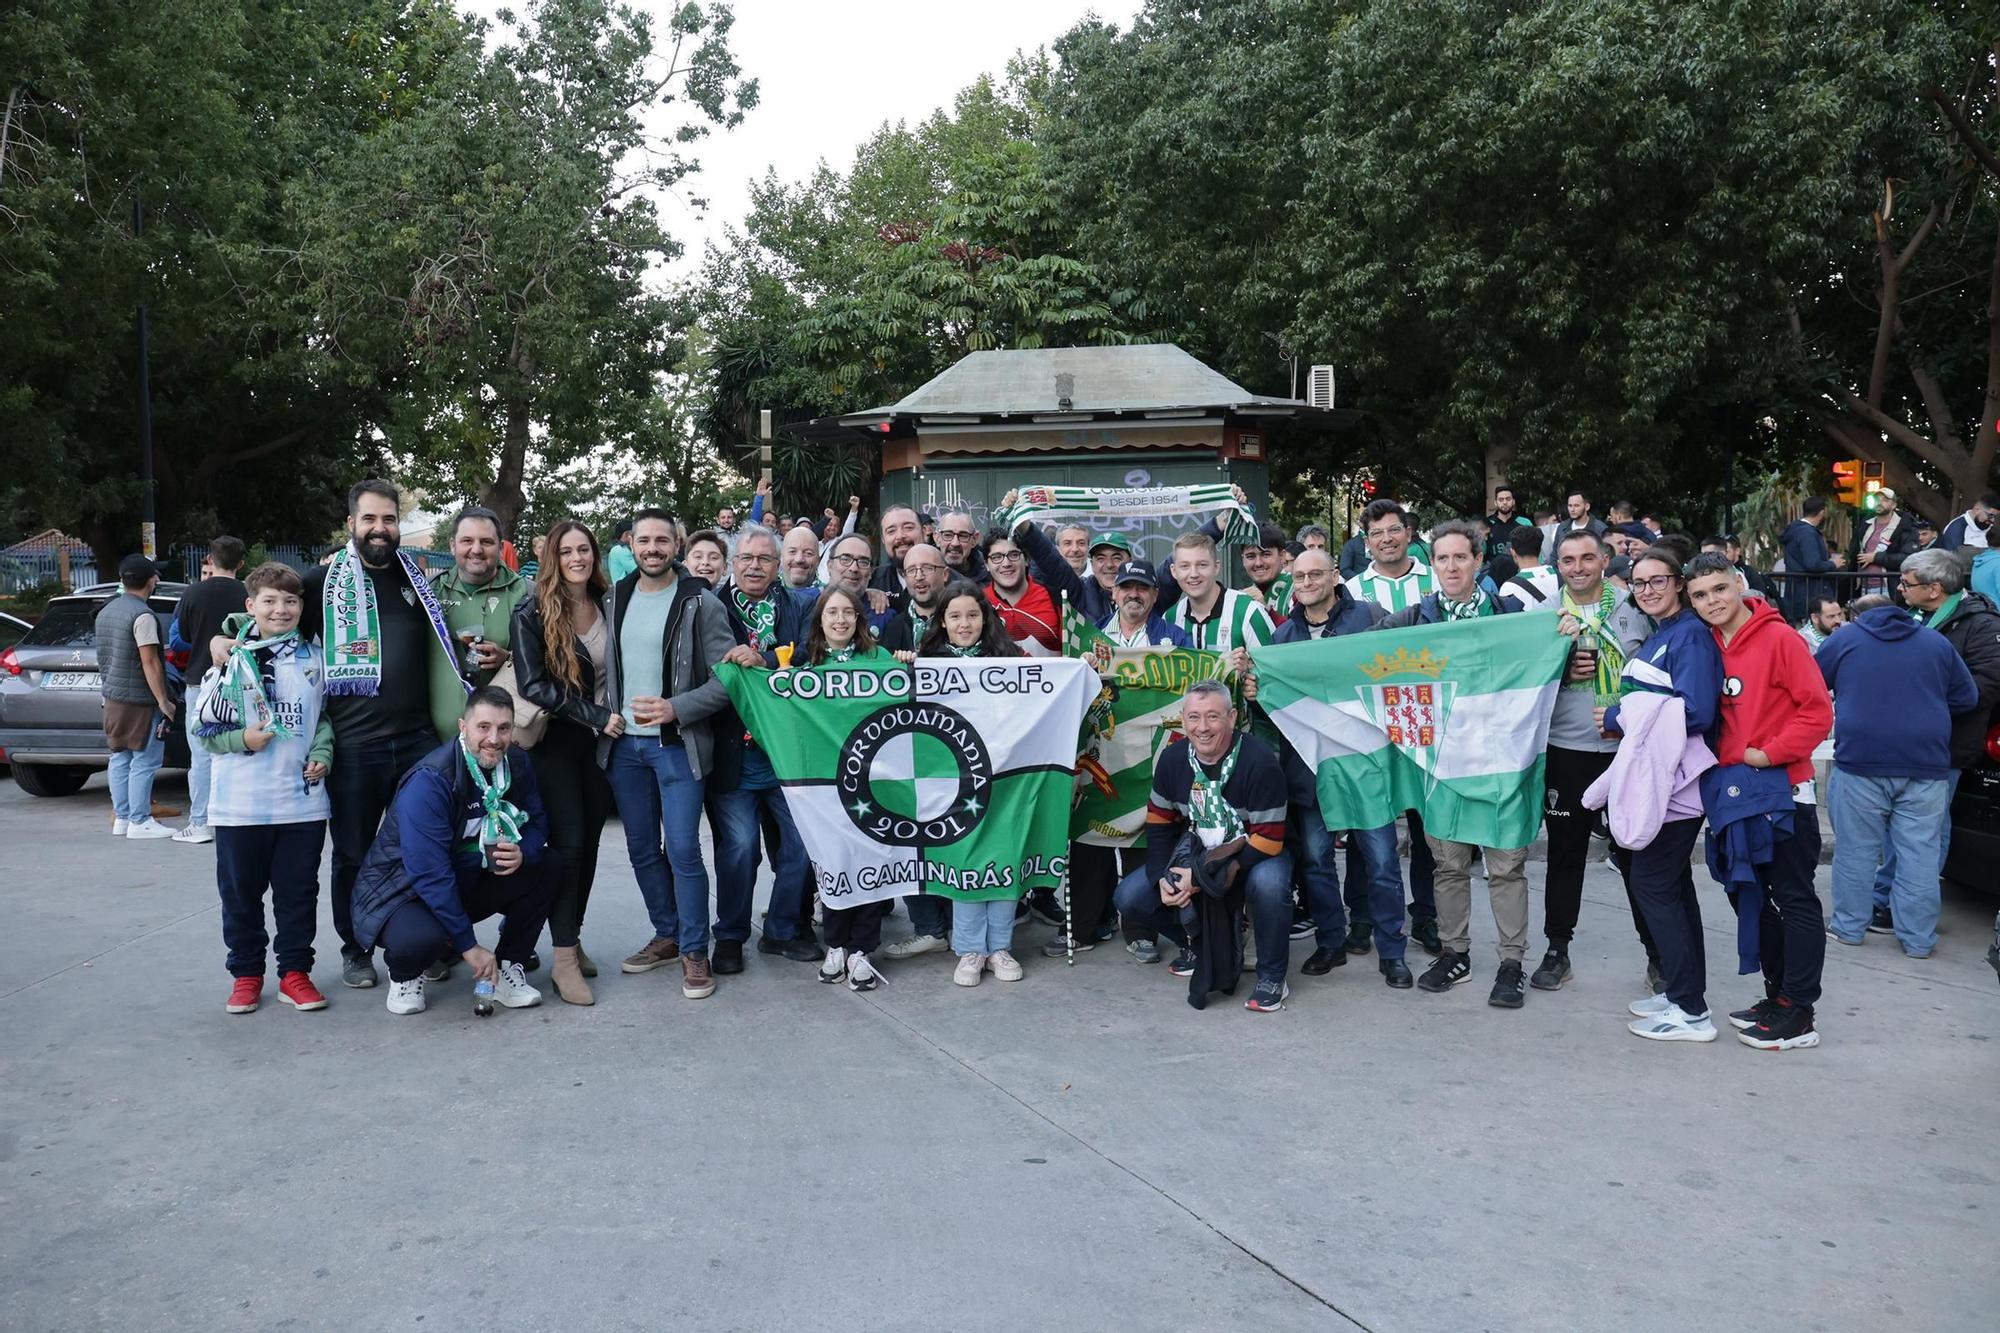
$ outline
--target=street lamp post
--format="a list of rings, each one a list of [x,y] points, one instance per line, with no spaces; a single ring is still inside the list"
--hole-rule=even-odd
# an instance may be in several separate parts
[[[142,552],[150,559],[157,557],[154,463],[150,401],[149,348],[149,322],[147,308],[142,295],[136,313],[139,437],[141,456],[142,504]],[[143,204],[139,185],[135,183],[133,213],[135,239],[143,238]]]

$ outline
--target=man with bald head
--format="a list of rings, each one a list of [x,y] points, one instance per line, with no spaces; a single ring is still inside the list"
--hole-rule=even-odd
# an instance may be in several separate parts
[[[794,525],[784,538],[781,550],[781,578],[786,587],[795,590],[816,588],[820,583],[821,544],[809,524],[799,523]]]
[[[904,604],[894,609],[879,637],[883,647],[892,652],[914,652],[936,614],[941,610],[944,589],[954,576],[939,548],[924,542],[909,546],[903,557],[902,572],[907,594]]]

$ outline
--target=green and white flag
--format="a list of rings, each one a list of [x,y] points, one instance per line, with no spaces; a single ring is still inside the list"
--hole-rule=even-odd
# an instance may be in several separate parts
[[[1120,648],[1071,609],[1065,621],[1065,651],[1088,657],[1101,670],[1100,689],[1085,717],[1079,749],[1077,796],[1071,819],[1072,840],[1093,845],[1129,847],[1143,839],[1155,755],[1178,734],[1181,697],[1195,680],[1227,677],[1226,661],[1220,654],[1169,648]]]
[[[908,664],[878,661],[770,671],[724,664],[716,669],[741,717],[770,760],[817,874],[819,895],[836,909],[919,892],[969,901],[1009,900],[1064,878],[1079,729],[1099,685],[1090,664],[1069,659],[943,659]]]
[[[1496,849],[1525,847],[1535,836],[1543,807],[1543,753],[1568,643],[1546,616],[1504,615],[1481,619],[1251,648],[1260,704],[1315,775],[1322,816],[1328,828],[1379,828],[1409,809],[1421,813],[1427,834]]]
[[[1206,484],[1131,488],[1104,488],[1034,485],[1019,488],[1014,509],[1006,521],[1010,524],[1030,515],[1039,521],[1050,522],[1110,515],[1137,518],[1143,517],[1218,516],[1228,512],[1238,524],[1253,521],[1250,512],[1235,499],[1230,482]]]

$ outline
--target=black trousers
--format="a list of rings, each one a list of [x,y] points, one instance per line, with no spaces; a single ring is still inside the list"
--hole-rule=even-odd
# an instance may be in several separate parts
[[[894,900],[883,900],[841,909],[823,908],[824,943],[828,949],[841,948],[872,955],[879,950],[883,923]]]
[[[1824,911],[1813,885],[1821,844],[1816,806],[1795,805],[1794,832],[1773,842],[1773,861],[1759,872],[1765,895],[1760,916],[1760,961],[1768,996],[1783,995],[1795,1004],[1812,1007],[1820,997],[1826,947]]]
[[[1599,824],[1600,814],[1581,805],[1584,791],[1608,769],[1616,753],[1564,749],[1551,745],[1546,752],[1544,825],[1547,843],[1545,882],[1544,931],[1551,948],[1566,951],[1578,922],[1591,833]]]
[[[552,943],[558,947],[576,947],[596,872],[601,835],[614,803],[608,778],[596,761],[597,737],[586,728],[562,718],[552,718],[541,742],[530,753],[548,822],[550,856],[554,858],[557,884],[547,918]]]
[[[475,924],[495,914],[505,914],[495,954],[500,961],[524,963],[534,949],[544,925],[559,873],[547,853],[537,862],[523,864],[513,875],[503,876],[477,868],[459,874],[458,889],[464,913]],[[414,897],[395,910],[382,925],[379,940],[392,981],[413,981],[432,963],[457,953],[442,924],[421,897]]]
[[[1666,821],[1649,846],[1629,852],[1628,889],[1657,949],[1649,947],[1649,960],[1656,959],[1668,998],[1691,1016],[1706,1013],[1704,935],[1690,858],[1704,821],[1698,817]]]
[[[264,893],[269,890],[276,940],[278,972],[310,972],[314,964],[320,855],[326,832],[326,821],[257,826],[214,826],[216,864],[227,969],[233,977],[263,977],[269,936],[265,933]]]
[[[412,766],[440,744],[429,727],[399,736],[355,744],[336,738],[334,763],[327,782],[331,809],[332,870],[331,882],[334,923],[345,954],[361,954],[352,925],[353,886],[399,783]]]
[[[1070,919],[1078,940],[1093,940],[1098,927],[1111,913],[1112,898],[1119,878],[1118,848],[1072,842],[1068,850],[1068,881],[1070,900]]]

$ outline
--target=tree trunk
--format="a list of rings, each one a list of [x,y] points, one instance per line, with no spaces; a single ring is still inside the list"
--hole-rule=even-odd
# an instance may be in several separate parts
[[[1512,430],[1489,438],[1485,446],[1484,457],[1485,508],[1482,512],[1490,512],[1495,504],[1495,491],[1499,486],[1511,484],[1510,472],[1516,453],[1517,441]]]
[[[480,503],[494,510],[499,517],[502,533],[509,536],[525,505],[523,485],[526,454],[530,438],[531,402],[525,397],[513,396],[506,399],[501,453],[494,480],[481,490]]]

